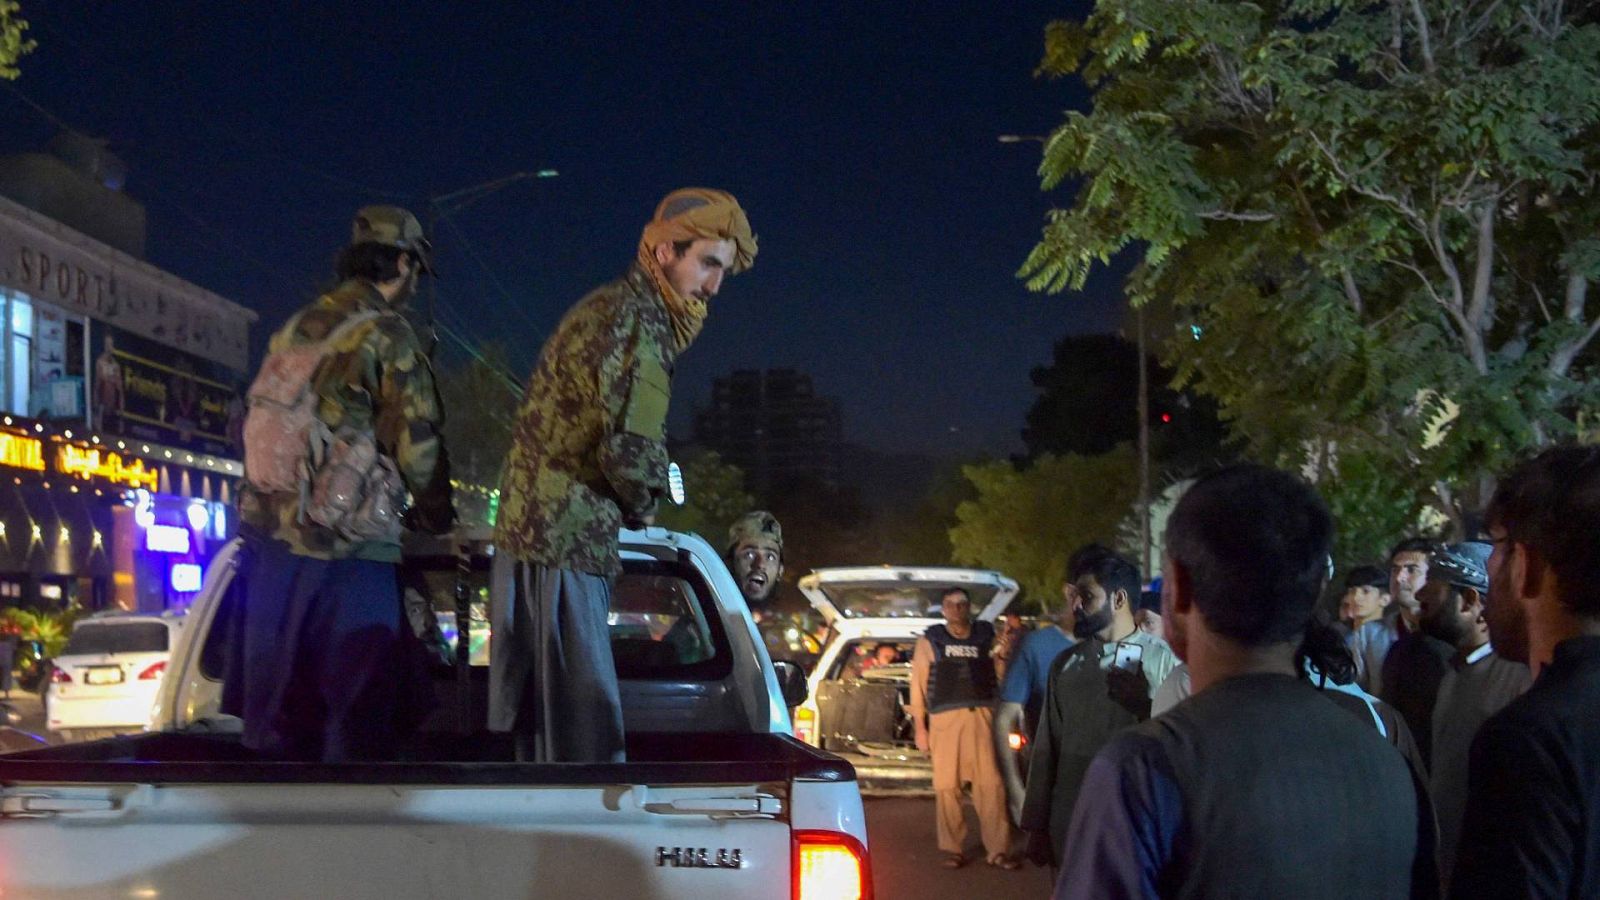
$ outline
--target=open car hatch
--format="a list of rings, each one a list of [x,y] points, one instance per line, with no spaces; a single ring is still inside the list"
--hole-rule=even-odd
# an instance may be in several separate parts
[[[980,620],[994,621],[1017,595],[1018,587],[1015,581],[997,572],[985,570],[938,567],[877,566],[824,568],[815,570],[799,579],[799,588],[811,604],[831,626],[837,619],[886,618],[938,618],[941,594],[952,587],[967,590]]]

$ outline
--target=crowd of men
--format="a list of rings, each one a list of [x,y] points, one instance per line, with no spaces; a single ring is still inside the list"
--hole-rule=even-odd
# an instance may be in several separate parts
[[[1054,622],[1028,634],[975,620],[964,590],[942,596],[943,619],[916,642],[911,705],[916,743],[932,755],[939,846],[950,868],[966,864],[963,792],[970,787],[989,865],[1018,868],[1017,852],[1058,869],[1055,896],[1453,897],[1600,897],[1600,447],[1551,449],[1504,475],[1485,514],[1486,538],[1445,545],[1417,538],[1398,543],[1384,566],[1358,566],[1345,575],[1336,622],[1317,611],[1332,573],[1333,519],[1316,492],[1293,474],[1241,465],[1203,476],[1181,498],[1166,527],[1159,614],[1141,606],[1143,575],[1128,558],[1097,544],[1071,554]],[[250,394],[244,437],[242,601],[229,609],[224,710],[244,719],[243,745],[263,753],[333,762],[386,757],[414,714],[415,648],[395,583],[401,530],[448,531],[454,520],[440,406],[427,354],[402,309],[433,260],[419,222],[398,207],[361,209],[337,266],[341,282],[278,330]],[[513,734],[519,759],[556,762],[621,761],[626,739],[606,624],[620,527],[648,525],[668,488],[664,433],[673,364],[695,339],[724,278],[753,264],[757,244],[738,201],[722,191],[684,188],[661,201],[625,274],[578,301],[545,344],[514,432],[496,538],[489,727]],[[782,532],[768,513],[736,522],[727,550],[742,590],[754,601],[768,595],[782,572]],[[1003,741],[1019,725],[1031,748],[1025,783]]]
[[[1061,604],[1042,628],[996,640],[956,590],[944,597],[946,624],[930,629],[917,648],[911,713],[933,760],[939,842],[946,866],[964,865],[961,786],[969,784],[989,863],[1009,868],[1010,852],[1024,841],[1028,858],[1057,868],[1055,897],[1600,897],[1600,580],[1600,447],[1550,449],[1505,475],[1486,512],[1485,538],[1449,543],[1413,537],[1396,544],[1383,565],[1358,565],[1345,574],[1335,613],[1322,611],[1331,576],[1334,522],[1316,491],[1291,474],[1247,464],[1201,477],[1183,496],[1168,523],[1159,619],[1140,616],[1141,574],[1129,559],[1098,544],[1080,548],[1067,563]],[[1025,782],[1004,747],[1013,729],[1029,736]],[[1004,810],[994,798],[996,785],[1010,782],[1011,803]]]

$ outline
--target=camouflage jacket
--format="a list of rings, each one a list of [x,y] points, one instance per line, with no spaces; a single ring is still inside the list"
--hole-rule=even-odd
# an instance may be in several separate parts
[[[379,449],[394,460],[420,516],[432,523],[449,523],[451,504],[449,469],[439,432],[443,417],[432,369],[410,324],[401,315],[384,315],[346,335],[318,370],[319,417],[334,430],[346,425],[373,432]],[[246,485],[240,491],[241,520],[261,534],[287,542],[295,554],[325,559],[346,558],[399,561],[400,545],[384,542],[350,542],[315,524],[298,522],[298,495],[257,493]],[[321,340],[349,316],[364,310],[391,310],[377,289],[363,281],[351,280],[324,295],[272,337],[268,351]]]
[[[625,520],[652,514],[658,498],[666,493],[668,459],[664,442],[665,418],[670,395],[670,372],[676,353],[666,307],[650,277],[636,266],[622,278],[594,290],[570,309],[544,346],[516,424],[502,484],[496,535],[497,548],[523,561],[594,574],[613,575],[620,571],[616,533]]]

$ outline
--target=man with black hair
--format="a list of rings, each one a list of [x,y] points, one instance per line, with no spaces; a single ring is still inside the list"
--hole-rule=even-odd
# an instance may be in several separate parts
[[[1493,548],[1488,560],[1489,596],[1485,616],[1495,651],[1505,659],[1529,663],[1535,679],[1531,687],[1482,726],[1470,747],[1467,801],[1451,884],[1452,896],[1465,898],[1536,897],[1590,898],[1600,896],[1600,715],[1600,512],[1600,447],[1564,447],[1547,450],[1502,478],[1487,511],[1486,524]]]
[[[914,646],[909,711],[913,719],[916,747],[931,754],[936,805],[937,840],[946,869],[965,865],[964,848],[967,830],[962,803],[962,784],[969,784],[989,866],[1014,870],[1021,865],[1010,856],[1013,831],[993,743],[993,710],[997,681],[991,654],[996,635],[993,624],[973,618],[970,596],[963,588],[950,588],[940,595],[944,622],[930,626]]]
[[[430,365],[411,326],[401,313],[423,272],[432,272],[431,248],[414,216],[397,207],[373,206],[357,211],[350,244],[338,256],[339,285],[296,314],[271,340],[267,358],[250,391],[244,434],[246,475],[239,500],[245,546],[242,568],[243,602],[234,609],[222,710],[243,718],[243,745],[277,756],[328,761],[390,757],[400,730],[415,719],[416,700],[405,692],[423,678],[397,580],[402,510],[407,492],[414,500],[404,522],[423,531],[446,532],[454,520],[448,466],[439,432],[443,417]],[[329,496],[343,491],[365,500],[339,515]],[[319,460],[305,450],[314,441],[324,446]],[[314,415],[295,412],[314,397]],[[350,484],[330,479],[354,474]]]
[[[1028,856],[1036,862],[1054,859],[1063,842],[1089,761],[1113,735],[1148,718],[1154,693],[1178,663],[1166,641],[1139,629],[1134,619],[1142,581],[1132,561],[1102,545],[1091,544],[1076,551],[1067,563],[1077,644],[1060,654],[1051,667],[1046,695],[1035,735],[1021,817],[1021,827],[1029,833]]]
[[[1532,680],[1527,665],[1502,658],[1494,652],[1485,616],[1485,601],[1489,585],[1487,562],[1493,547],[1487,542],[1469,541],[1435,549],[1429,560],[1429,581],[1416,593],[1422,613],[1420,624],[1424,632],[1457,648],[1450,669],[1441,683],[1432,718],[1432,756],[1428,762],[1431,789],[1440,829],[1439,857],[1442,871],[1448,873],[1453,863],[1467,791],[1469,746],[1482,723],[1526,690]]]
[[[1184,495],[1170,517],[1166,535],[1163,619],[1174,648],[1189,666],[1194,694],[1173,710],[1113,737],[1090,764],[1065,844],[1055,898],[1123,896],[1332,898],[1425,896],[1438,888],[1431,847],[1431,823],[1418,805],[1420,788],[1402,759],[1373,729],[1334,704],[1300,675],[1298,660],[1325,580],[1334,526],[1324,503],[1308,485],[1289,474],[1257,466],[1234,466],[1201,479]]]
[[[1382,661],[1393,642],[1397,632],[1385,615],[1391,603],[1389,574],[1378,566],[1364,565],[1352,568],[1346,575],[1337,618],[1348,630],[1346,640],[1356,664],[1359,685],[1370,692],[1376,679],[1380,677]]]
[[[1430,575],[1430,561],[1439,544],[1422,538],[1401,541],[1390,553],[1391,592],[1396,608],[1384,621],[1384,626],[1393,636],[1392,643],[1382,657],[1373,691],[1404,716],[1425,760],[1431,759],[1432,715],[1440,684],[1449,671],[1456,648],[1449,642],[1430,634],[1423,624],[1423,611],[1418,595],[1425,587]]]

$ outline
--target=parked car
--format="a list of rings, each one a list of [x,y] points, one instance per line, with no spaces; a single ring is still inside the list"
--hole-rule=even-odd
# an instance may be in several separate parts
[[[809,680],[808,700],[794,710],[795,734],[799,739],[845,758],[854,766],[864,794],[915,794],[932,792],[931,757],[916,748],[912,722],[907,709],[910,700],[911,660],[916,641],[929,626],[941,622],[940,597],[945,590],[958,587],[967,590],[980,620],[993,622],[1017,594],[1017,582],[995,571],[956,568],[879,566],[817,569],[799,580],[799,588],[829,624],[829,636]],[[893,659],[878,660],[879,647],[893,647]]]
[[[259,756],[238,742],[239,720],[219,714],[224,632],[238,545],[221,549],[193,603],[147,734],[0,755],[0,805],[7,815],[0,850],[0,895],[31,898],[152,897],[527,898],[739,898],[872,900],[864,807],[849,764],[792,738],[788,708],[803,702],[806,680],[797,665],[771,663],[733,577],[714,548],[698,537],[653,528],[621,533],[622,569],[613,593],[612,637],[627,730],[626,763],[516,763],[510,736],[483,727],[488,668],[454,652],[433,661],[437,708],[418,734],[393,749],[394,762],[308,763]],[[433,539],[434,548],[408,546],[408,564],[420,570],[419,593],[436,611],[478,599],[494,548],[480,539],[460,567],[452,540]],[[476,616],[462,616],[476,642]]]
[[[162,614],[99,613],[76,622],[63,652],[51,661],[44,701],[46,728],[68,740],[141,730],[147,726],[155,699],[160,691],[171,653],[184,620],[178,615]]]

